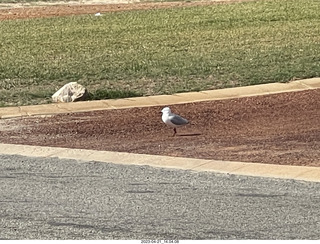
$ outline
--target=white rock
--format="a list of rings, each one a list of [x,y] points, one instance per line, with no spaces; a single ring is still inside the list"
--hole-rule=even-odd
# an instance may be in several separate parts
[[[86,88],[76,82],[70,82],[59,89],[56,93],[52,95],[52,98],[53,102],[73,102],[78,101],[85,100],[88,94]]]

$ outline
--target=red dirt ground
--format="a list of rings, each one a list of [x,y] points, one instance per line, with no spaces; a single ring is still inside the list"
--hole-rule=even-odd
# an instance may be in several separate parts
[[[227,100],[193,103],[170,106],[172,111],[190,120],[192,124],[178,129],[178,135],[172,138],[173,130],[162,122],[160,112],[162,107],[157,106],[153,107],[98,111],[93,112],[62,114],[44,118],[36,117],[0,120],[0,142],[47,146],[117,151],[148,154],[176,156],[195,158],[267,163],[272,164],[295,165],[320,166],[320,89],[306,91]]]
[[[111,4],[94,4],[90,5],[86,4],[59,4],[51,6],[36,6],[20,8],[16,8],[14,4],[12,8],[8,8],[0,9],[0,20],[11,19],[34,18],[48,17],[63,16],[73,15],[88,14],[94,14],[98,12],[102,13],[106,12],[110,12],[132,10],[155,9],[165,8],[182,7],[186,7],[193,6],[219,4],[240,2],[249,1],[253,0],[215,0],[213,1],[189,2],[157,2],[151,3]]]
[[[172,137],[172,130],[162,123],[160,111],[162,107],[155,107],[112,110],[71,114],[63,114],[44,118],[36,117],[0,120],[0,142],[47,146],[53,146],[105,150],[164,155],[209,159],[227,160],[292,165],[320,166],[320,89],[308,91],[237,99],[187,104],[171,106],[172,110],[190,120],[194,124],[178,130],[178,136]],[[213,2],[173,2],[167,3],[106,4],[102,5],[71,5],[0,9],[0,20],[23,18],[49,17],[82,14],[90,14],[99,12],[178,7],[184,7],[202,4],[216,4]],[[240,2],[235,0],[224,1],[225,2]]]

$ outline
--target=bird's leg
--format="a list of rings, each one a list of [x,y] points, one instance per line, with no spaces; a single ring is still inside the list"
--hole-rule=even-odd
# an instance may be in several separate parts
[[[175,136],[177,132],[176,129],[177,128],[174,128],[174,132],[173,136]]]

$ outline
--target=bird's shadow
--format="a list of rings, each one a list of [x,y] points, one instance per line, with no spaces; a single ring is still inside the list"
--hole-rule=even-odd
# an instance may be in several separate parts
[[[202,134],[200,133],[192,133],[188,134],[177,134],[177,136],[186,137],[191,136],[189,137],[194,136],[199,136]]]

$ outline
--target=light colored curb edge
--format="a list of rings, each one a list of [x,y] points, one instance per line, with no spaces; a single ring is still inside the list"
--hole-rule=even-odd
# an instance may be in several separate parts
[[[320,78],[313,78],[311,79],[299,80],[288,83],[272,83],[259,85],[231,88],[196,92],[180,93],[172,95],[162,95],[145,97],[141,97],[122,99],[115,99],[69,103],[56,103],[40,105],[13,107],[8,107],[0,108],[0,119],[28,116],[50,115],[62,113],[81,112],[114,109],[120,109],[136,107],[163,106],[178,104],[216,100],[228,99],[255,96],[274,94],[286,92],[293,92],[320,88]]]
[[[160,156],[141,154],[136,154],[121,152],[102,151],[78,149],[73,149],[54,147],[45,147],[11,144],[0,144],[0,154],[11,155],[19,155],[33,157],[57,157],[61,159],[74,159],[80,162],[96,161],[119,164],[132,165],[147,165],[155,167],[169,168],[198,171],[205,171],[230,174],[277,178],[301,180],[315,182],[320,182],[320,167],[293,166],[275,165],[270,164],[250,163],[226,161],[212,160],[206,160],[189,158],[175,157]]]

